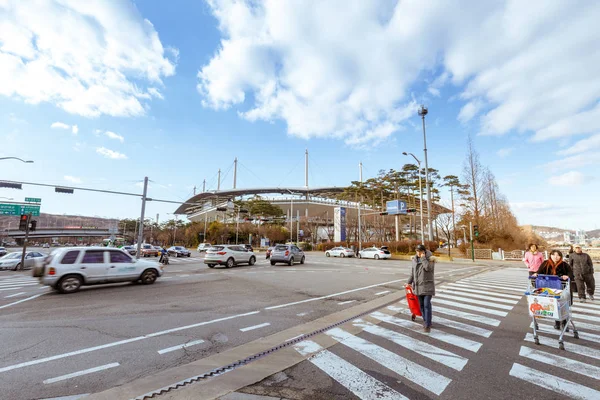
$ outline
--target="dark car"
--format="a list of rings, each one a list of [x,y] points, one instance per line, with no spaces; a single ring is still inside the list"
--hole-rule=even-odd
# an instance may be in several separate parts
[[[7,254],[7,251],[5,247],[0,247],[0,257],[1,257]]]
[[[191,252],[184,247],[182,246],[173,246],[168,249],[167,249],[169,256],[182,257],[189,257],[191,256]]]
[[[254,251],[252,245],[248,244],[245,244],[243,245],[245,249],[251,252],[253,252]]]

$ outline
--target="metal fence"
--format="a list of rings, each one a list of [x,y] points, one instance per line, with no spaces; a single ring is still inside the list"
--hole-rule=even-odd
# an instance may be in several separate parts
[[[492,249],[475,249],[474,252],[475,259],[487,259],[491,260],[492,258],[492,253],[493,253]],[[472,258],[472,256],[471,249],[467,249],[467,256],[468,258]]]
[[[504,251],[500,249],[500,252],[495,252],[491,249],[475,249],[475,259],[499,259],[511,261],[518,261],[523,260],[526,251],[520,250]],[[596,262],[600,262],[600,248],[585,248],[582,252],[589,254],[592,259]],[[562,248],[558,247],[553,249],[559,250],[566,256],[570,248]],[[472,258],[471,253],[471,249],[467,249],[467,258]],[[550,251],[544,251],[544,258],[547,259]],[[494,258],[493,254],[496,255]]]

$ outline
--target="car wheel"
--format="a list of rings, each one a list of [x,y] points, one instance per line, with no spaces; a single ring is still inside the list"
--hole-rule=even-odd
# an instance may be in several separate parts
[[[74,293],[78,291],[83,283],[82,278],[76,275],[67,275],[60,280],[57,285],[57,290],[61,293],[65,294]]]
[[[179,253],[175,253],[176,258],[180,257],[179,256]]]
[[[294,264],[294,259],[292,256],[288,262],[288,265],[291,266]]]
[[[300,264],[304,264],[305,262],[305,257],[304,255],[301,259]]]
[[[188,257],[192,256],[191,255],[191,253],[186,256]]]
[[[358,257],[360,259],[362,259],[362,256],[359,252]]]
[[[156,271],[153,269],[148,269],[143,272],[140,278],[140,279],[143,284],[154,284],[158,276]]]
[[[252,256],[249,261],[249,265],[251,266],[255,264],[256,260],[254,256]]]
[[[375,254],[377,255],[374,255],[374,259],[377,260],[380,258],[379,255]]]
[[[235,262],[233,258],[229,258],[226,263],[226,267],[228,268],[232,268],[235,264]]]
[[[328,252],[325,253],[326,257],[330,257],[330,253]]]
[[[273,261],[270,262],[271,266],[275,266],[276,263]]]
[[[20,269],[21,264],[20,263],[18,264],[14,267],[13,271],[16,271]]]
[[[344,258],[345,256],[344,252],[343,254],[342,252],[340,255],[341,258]]]
[[[214,268],[215,266],[215,264],[207,264],[209,268]]]

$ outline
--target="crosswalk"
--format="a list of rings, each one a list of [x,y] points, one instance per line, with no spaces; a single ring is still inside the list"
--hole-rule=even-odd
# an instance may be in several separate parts
[[[18,297],[27,293],[26,291],[30,289],[34,289],[40,285],[39,280],[30,276],[22,275],[18,275],[0,279],[0,298],[11,298]]]
[[[325,350],[319,343],[318,337],[298,343],[293,347],[302,355],[309,356],[308,361],[360,399],[402,399],[414,397],[415,390],[430,396],[441,396],[452,382],[480,350],[486,341],[493,338],[494,330],[523,297],[527,281],[522,269],[504,269],[483,274],[438,287],[433,302],[433,327],[430,333],[424,332],[418,318],[416,322],[411,320],[411,314],[404,299],[398,304],[369,314],[348,324],[325,332],[326,336],[335,340],[337,344]],[[391,378],[383,380],[369,368],[362,369],[364,356],[377,364]]]
[[[572,399],[600,399],[600,317],[600,302],[578,304],[576,299],[572,309],[573,321],[578,331],[579,339],[574,338],[572,329],[564,335],[564,350],[560,350],[558,342],[560,331],[554,329],[552,320],[538,320],[539,329],[538,334],[540,344],[536,346],[532,331],[527,333],[519,351],[519,358],[512,366],[509,375],[519,380],[530,383],[546,390],[548,394],[540,390],[540,398],[550,398],[553,392]],[[597,273],[596,279],[600,278]]]

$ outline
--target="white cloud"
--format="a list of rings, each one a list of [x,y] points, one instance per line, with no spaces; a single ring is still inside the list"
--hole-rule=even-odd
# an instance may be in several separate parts
[[[585,178],[582,172],[576,171],[572,171],[553,177],[548,180],[549,185],[560,186],[578,186],[584,183]]]
[[[398,119],[395,110],[409,107],[411,90],[424,77],[446,77],[437,85],[431,84],[425,89],[436,97],[446,81],[465,87],[458,99],[466,102],[458,117],[463,123],[477,118],[481,133],[501,135],[513,130],[542,132],[562,119],[572,118],[598,102],[600,90],[600,75],[596,72],[600,61],[600,52],[592,51],[600,38],[597,22],[600,18],[600,2],[581,1],[575,6],[569,2],[524,2],[517,0],[486,2],[467,0],[451,2],[337,0],[292,2],[269,0],[262,2],[247,0],[207,0],[223,36],[220,46],[210,61],[200,69],[198,87],[205,107],[220,109],[239,107],[239,115],[249,120],[285,120],[290,134],[303,138],[316,137],[342,138],[351,143],[358,141],[369,132],[377,132],[389,124],[399,128],[407,119]],[[583,128],[572,127],[559,135],[567,135]],[[429,109],[432,117],[437,110]],[[413,113],[405,118],[417,118]]]
[[[600,151],[598,152],[593,152],[583,153],[561,159],[554,160],[545,164],[541,166],[543,169],[554,170],[554,171],[559,170],[572,169],[584,167],[590,165],[600,164]]]
[[[497,155],[502,158],[509,156],[515,149],[513,148],[502,148],[497,151]]]
[[[73,150],[77,152],[81,151],[82,147],[85,147],[83,146],[85,145],[80,142],[76,142],[74,146],[73,145]]]
[[[79,131],[79,129],[77,125],[73,125],[72,128],[72,133],[75,135],[77,135]]]
[[[75,177],[67,175],[65,175],[64,177],[64,181],[65,180],[72,183],[78,184],[82,182],[80,178]]]
[[[170,51],[164,48],[152,23],[142,17],[133,3],[128,1],[110,2],[99,0],[63,0],[59,1],[43,0],[35,2],[8,0],[6,7],[0,7],[0,94],[34,104],[49,102],[70,113],[90,117],[103,115],[120,116],[141,115],[145,113],[144,99],[161,96],[156,87],[162,85],[162,78],[175,74],[176,51],[171,51],[171,59],[164,54]],[[152,90],[146,89],[146,84],[151,85]]]
[[[127,155],[108,149],[104,147],[100,147],[96,149],[97,153],[107,158],[114,159],[127,159]]]
[[[124,142],[124,138],[123,136],[118,134],[111,131],[107,131],[103,133],[108,137],[108,138],[120,141],[122,143]]]
[[[581,140],[575,143],[575,144],[564,150],[559,151],[558,154],[565,155],[569,155],[580,154],[591,150],[600,149],[600,134],[596,134],[591,136],[586,139]]]
[[[71,127],[71,126],[62,122],[55,122],[51,124],[51,129],[70,129]]]

